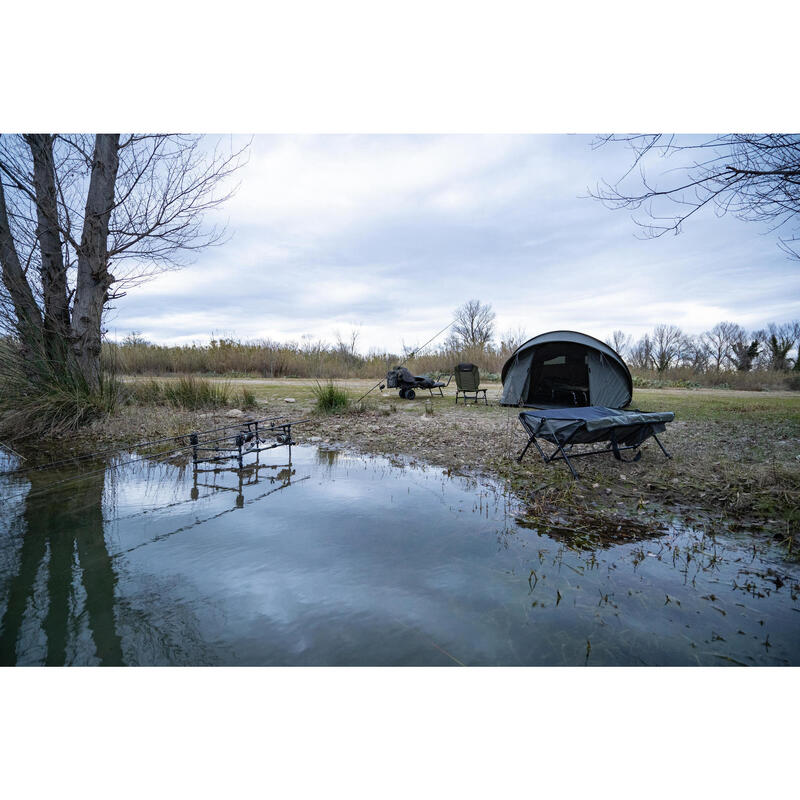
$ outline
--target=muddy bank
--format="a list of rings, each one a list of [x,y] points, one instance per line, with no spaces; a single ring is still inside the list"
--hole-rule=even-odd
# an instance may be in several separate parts
[[[526,440],[514,409],[496,406],[454,406],[451,397],[403,402],[392,396],[370,397],[367,402],[338,414],[317,414],[311,400],[301,396],[293,403],[271,402],[254,411],[188,412],[173,409],[131,406],[89,427],[76,436],[27,455],[34,461],[213,427],[250,418],[283,414],[293,419],[311,417],[297,432],[298,441],[360,452],[395,456],[436,465],[451,473],[501,480],[528,508],[531,522],[613,531],[659,524],[666,512],[696,524],[753,529],[785,542],[796,554],[800,517],[800,424],[777,414],[773,417],[728,413],[704,419],[676,419],[661,438],[674,458],[666,460],[652,439],[645,444],[640,462],[623,464],[606,455],[577,461],[581,479],[574,482],[564,464],[545,465],[532,449],[521,465],[515,461]]]

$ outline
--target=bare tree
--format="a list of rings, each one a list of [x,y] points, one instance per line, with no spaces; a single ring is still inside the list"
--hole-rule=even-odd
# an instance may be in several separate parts
[[[631,336],[620,330],[615,330],[605,342],[620,355],[624,358],[626,353],[631,347]]]
[[[658,237],[668,232],[678,233],[683,223],[707,205],[715,206],[719,213],[731,213],[742,219],[766,224],[770,230],[779,231],[779,245],[793,260],[800,258],[800,134],[725,134],[694,141],[673,135],[650,134],[599,137],[595,144],[601,146],[612,142],[625,143],[632,151],[632,164],[620,179],[612,183],[603,182],[591,194],[613,209],[644,210],[644,220],[635,220],[648,236]],[[660,168],[660,177],[654,180],[647,176],[658,159],[670,162],[671,169]]]
[[[357,357],[357,351],[358,341],[360,337],[360,331],[358,327],[353,327],[348,335],[344,339],[338,330],[334,331],[336,339],[336,350],[348,358],[353,359]]]
[[[739,326],[731,322],[719,322],[712,328],[701,335],[707,349],[709,362],[718,373],[734,360],[732,348],[739,335]]]
[[[516,327],[518,328],[506,330],[500,337],[501,341],[500,348],[503,353],[512,353],[529,338],[523,327]]]
[[[478,300],[474,299],[467,302],[454,311],[455,321],[452,330],[452,336],[464,347],[474,347],[485,348],[491,341],[494,335],[494,326],[495,314],[490,304],[483,304]]]
[[[629,360],[632,367],[639,369],[651,369],[653,365],[653,344],[648,333],[642,337],[633,345],[629,348]]]
[[[710,351],[708,345],[702,335],[698,336],[685,335],[681,344],[681,350],[680,357],[683,365],[690,367],[695,373],[703,373],[708,369],[710,356]]]
[[[685,348],[685,336],[677,326],[660,324],[654,328],[652,339],[652,364],[658,372],[663,372],[676,364],[682,356]]]
[[[226,201],[233,192],[227,180],[241,165],[244,151],[209,150],[202,137],[174,135],[70,135],[32,134],[0,137],[0,264],[5,292],[0,299],[1,323],[16,336],[29,354],[42,356],[31,360],[31,369],[67,371],[82,378],[91,389],[99,386],[103,312],[110,301],[123,295],[127,289],[164,269],[180,266],[194,250],[221,242],[223,230],[203,226],[204,214]]]

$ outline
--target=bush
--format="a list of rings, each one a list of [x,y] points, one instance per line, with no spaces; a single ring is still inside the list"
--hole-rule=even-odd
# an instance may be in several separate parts
[[[316,399],[317,409],[323,412],[332,413],[346,409],[349,403],[349,398],[346,391],[337,386],[331,381],[323,386],[318,381],[312,390]]]

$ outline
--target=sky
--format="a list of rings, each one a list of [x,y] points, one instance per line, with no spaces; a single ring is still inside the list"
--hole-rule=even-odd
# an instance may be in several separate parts
[[[555,329],[575,329],[605,340],[617,328],[637,338],[660,322],[678,325],[687,333],[700,333],[722,320],[731,320],[751,329],[800,317],[800,267],[777,248],[777,237],[760,226],[705,210],[687,222],[681,235],[643,240],[628,211],[612,211],[587,195],[602,179],[613,181],[629,168],[631,156],[621,144],[592,149],[592,137],[583,135],[313,136],[255,136],[234,197],[208,221],[227,223],[229,238],[222,246],[205,249],[188,267],[162,274],[120,299],[107,319],[108,337],[119,340],[134,330],[154,343],[207,343],[211,337],[289,341],[346,339],[357,330],[359,350],[398,351],[421,344],[450,321],[455,308],[472,297],[493,305],[498,335],[513,329],[529,336]]]

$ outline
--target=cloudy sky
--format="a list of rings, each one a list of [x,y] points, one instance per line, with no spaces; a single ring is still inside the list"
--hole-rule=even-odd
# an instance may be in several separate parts
[[[726,318],[751,328],[800,316],[800,269],[776,247],[776,237],[755,224],[715,215],[711,208],[689,221],[680,235],[642,241],[627,211],[612,212],[586,194],[600,179],[616,180],[630,164],[630,155],[619,145],[592,150],[590,136],[498,136],[256,136],[241,177],[240,189],[221,214],[232,236],[225,245],[207,250],[182,271],[163,274],[122,298],[108,320],[109,338],[121,338],[133,330],[158,343],[207,342],[212,335],[299,341],[304,335],[331,341],[359,329],[359,349],[397,350],[422,343],[451,319],[453,308],[472,297],[493,304],[499,333],[520,327],[530,336],[556,328],[576,329],[604,339],[617,327],[637,336],[660,322],[675,323],[688,332],[699,332]]]

